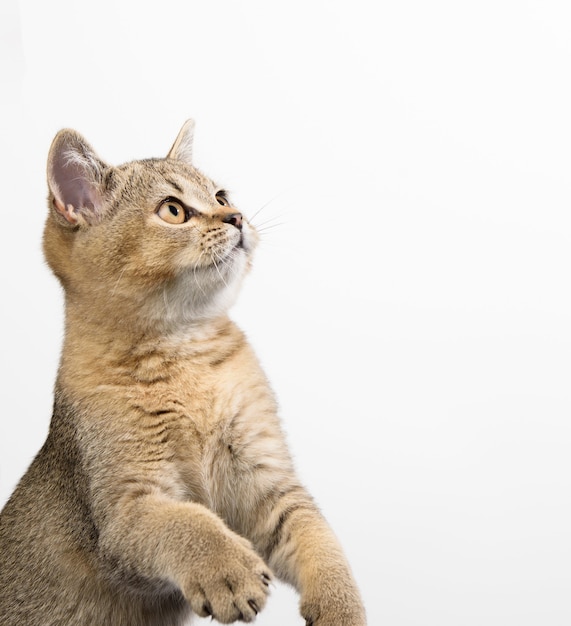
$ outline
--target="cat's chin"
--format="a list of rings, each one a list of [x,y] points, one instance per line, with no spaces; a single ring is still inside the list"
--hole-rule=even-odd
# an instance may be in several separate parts
[[[232,250],[225,261],[223,257],[207,266],[187,268],[157,292],[148,311],[149,318],[155,322],[161,321],[169,328],[177,329],[184,325],[200,323],[226,314],[238,296],[243,278],[249,266],[249,255],[243,250]]]

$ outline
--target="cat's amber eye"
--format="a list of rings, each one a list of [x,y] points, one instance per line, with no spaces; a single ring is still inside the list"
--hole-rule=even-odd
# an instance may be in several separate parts
[[[216,199],[219,204],[223,206],[228,207],[230,206],[230,202],[226,196],[226,192],[222,191],[220,191],[216,193]]]
[[[170,199],[163,202],[159,207],[157,211],[158,216],[164,221],[170,224],[181,224],[187,221],[188,217],[184,207],[178,202]]]

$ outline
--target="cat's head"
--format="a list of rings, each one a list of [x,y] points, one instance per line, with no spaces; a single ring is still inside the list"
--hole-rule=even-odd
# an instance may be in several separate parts
[[[48,158],[49,213],[44,235],[44,250],[48,263],[65,288],[67,303],[102,316],[122,316],[152,323],[162,321],[169,325],[198,321],[224,313],[234,300],[243,277],[249,267],[258,238],[255,230],[234,206],[225,191],[192,166],[193,122],[189,120],[183,127],[166,158],[135,161],[116,167],[104,163],[85,140],[73,130],[62,130],[54,139]]]

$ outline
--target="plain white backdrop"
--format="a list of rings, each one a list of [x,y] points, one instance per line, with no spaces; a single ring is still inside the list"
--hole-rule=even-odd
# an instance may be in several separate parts
[[[274,386],[298,470],[343,543],[363,593],[371,626],[568,625],[571,621],[571,7],[565,0],[394,1],[335,0],[156,2],[3,0],[0,10],[1,88],[0,362],[0,502],[2,506],[46,436],[62,334],[62,299],[59,287],[42,262],[41,237],[46,210],[45,160],[53,135],[63,126],[79,129],[109,163],[165,155],[186,117],[196,118],[195,159],[198,166],[229,189],[246,216],[265,206],[256,218],[264,233],[256,265],[232,314],[250,337]],[[278,584],[258,625],[302,624],[294,592]]]

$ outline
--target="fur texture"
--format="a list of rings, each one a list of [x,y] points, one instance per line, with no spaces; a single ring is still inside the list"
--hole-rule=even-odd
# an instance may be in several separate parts
[[[102,161],[80,135],[68,129],[56,135],[48,159],[49,211],[44,238],[45,258],[65,289],[66,332],[56,386],[53,417],[46,442],[0,515],[0,623],[4,626],[52,626],[96,624],[119,626],[173,626],[187,623],[193,613],[223,622],[251,621],[264,606],[273,574],[293,585],[300,592],[302,617],[315,626],[363,626],[366,622],[360,596],[338,542],[295,473],[280,426],[274,396],[244,335],[226,315],[249,266],[258,236],[218,186],[191,165],[193,122],[186,122],[166,159],[148,159],[113,168]]]

